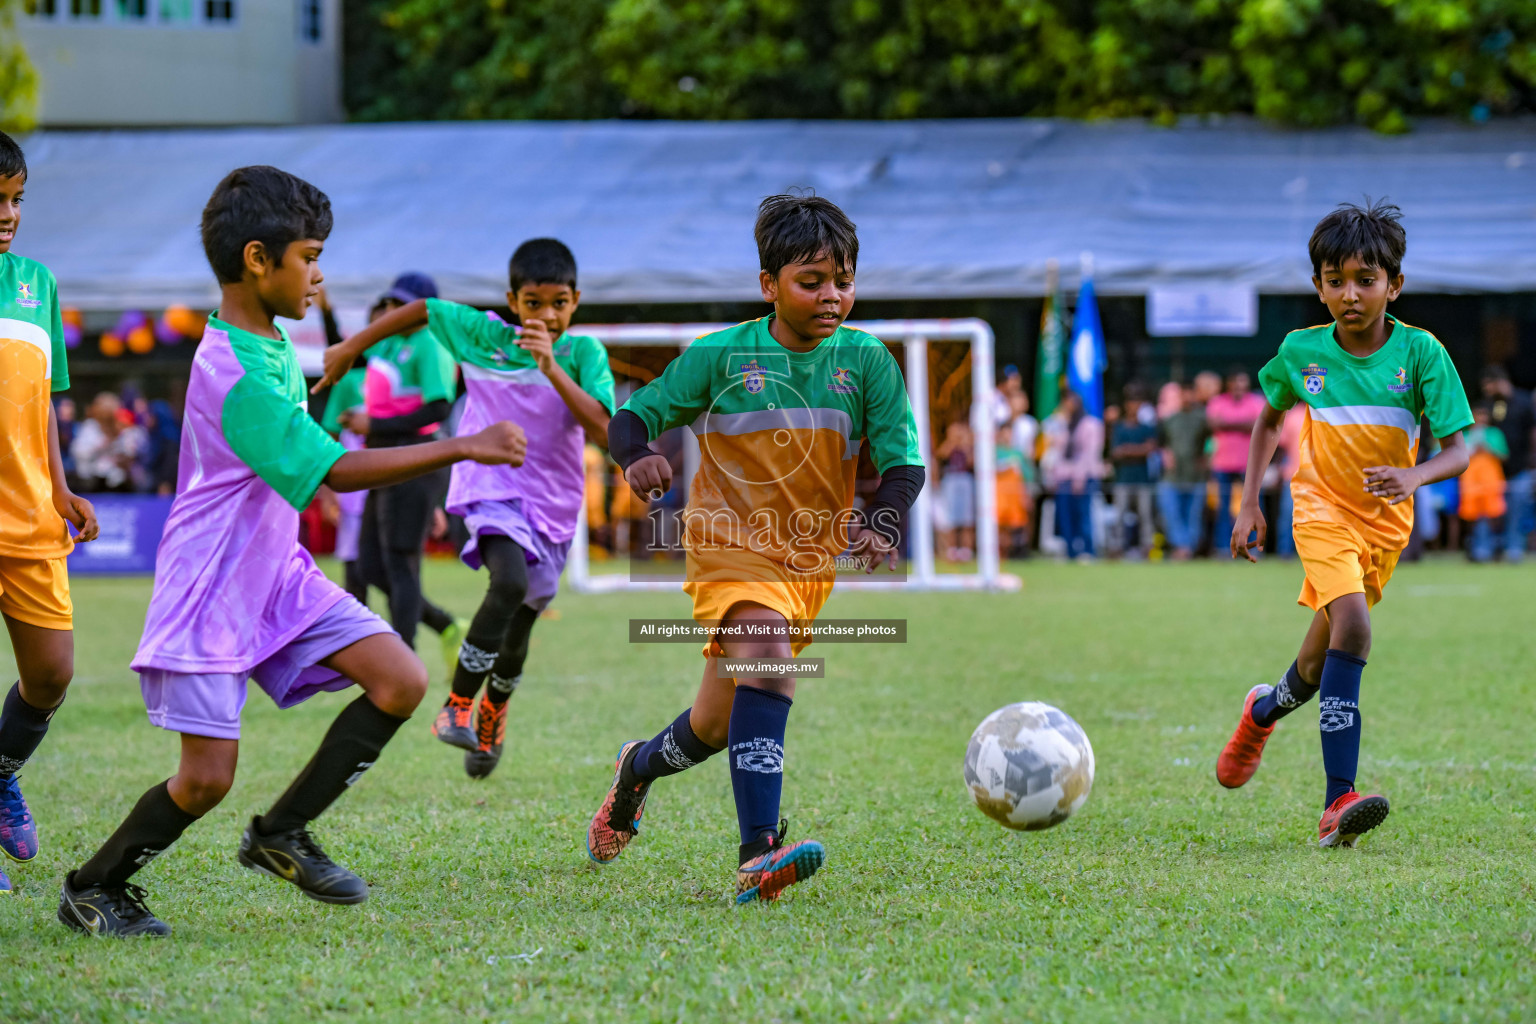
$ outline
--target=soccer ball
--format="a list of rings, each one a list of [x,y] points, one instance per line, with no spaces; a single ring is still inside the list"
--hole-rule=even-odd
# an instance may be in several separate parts
[[[1072,718],[1053,706],[1035,701],[1007,705],[986,717],[975,730],[968,745],[964,763],[965,782],[978,809],[1004,826],[1016,830],[1046,829],[1066,820],[1086,802],[1094,779],[1095,763],[1092,747],[1084,731]]]

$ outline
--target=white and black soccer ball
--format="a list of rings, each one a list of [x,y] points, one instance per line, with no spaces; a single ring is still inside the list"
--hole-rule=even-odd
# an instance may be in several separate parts
[[[1069,715],[1050,705],[1037,702],[1023,702],[1004,706],[986,717],[975,730],[968,745],[964,763],[965,782],[978,809],[1004,826],[1016,830],[1046,829],[1066,820],[1084,804],[1091,790],[1095,769],[1094,753],[1085,732]]]

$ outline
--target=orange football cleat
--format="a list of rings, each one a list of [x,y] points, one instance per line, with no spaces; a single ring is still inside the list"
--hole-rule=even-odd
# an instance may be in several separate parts
[[[1388,816],[1390,809],[1387,798],[1380,795],[1363,795],[1355,791],[1350,791],[1337,798],[1323,814],[1319,824],[1319,845],[1323,847],[1339,846],[1351,849],[1360,835],[1380,825]]]
[[[1258,769],[1264,745],[1276,726],[1260,727],[1252,719],[1252,706],[1256,700],[1272,691],[1273,686],[1259,685],[1250,690],[1246,698],[1238,726],[1218,758],[1216,769],[1217,780],[1226,788],[1239,788],[1249,781]]]

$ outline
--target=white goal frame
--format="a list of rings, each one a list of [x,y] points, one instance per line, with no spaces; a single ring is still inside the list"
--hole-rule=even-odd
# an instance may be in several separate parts
[[[1020,589],[1020,579],[1000,571],[995,479],[994,366],[994,333],[986,320],[970,318],[848,322],[850,326],[903,346],[907,391],[919,429],[919,446],[928,477],[909,514],[910,564],[905,579],[881,581],[876,574],[864,579],[838,579],[838,589],[917,591],[1000,591]],[[933,499],[936,477],[929,423],[928,345],[930,341],[969,341],[972,366],[972,397],[970,420],[975,440],[974,465],[977,573],[938,573],[934,558]],[[579,333],[594,336],[609,346],[686,346],[701,336],[734,326],[726,323],[579,325]],[[572,588],[581,593],[675,590],[681,585],[675,581],[631,581],[626,573],[591,574],[586,509],[584,500],[565,572]],[[698,464],[698,446],[691,431],[687,431],[684,449],[684,475],[689,481]]]

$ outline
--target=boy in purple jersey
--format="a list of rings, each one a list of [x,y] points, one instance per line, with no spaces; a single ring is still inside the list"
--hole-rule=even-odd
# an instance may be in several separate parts
[[[523,325],[515,329],[471,307],[431,298],[392,310],[326,354],[326,381],[339,378],[362,352],[392,336],[429,326],[439,342],[462,366],[468,400],[458,431],[467,432],[504,417],[524,425],[528,433],[529,459],[519,467],[460,465],[453,468],[447,511],[463,516],[471,537],[461,556],[471,568],[487,567],[490,578],[487,594],[461,647],[450,694],[434,722],[433,733],[443,742],[465,749],[465,771],[473,778],[486,778],[499,762],[504,744],[507,702],[519,683],[534,623],[556,593],[585,493],[584,440],[605,445],[608,421],[616,403],[606,350],[596,338],[566,333],[579,301],[574,258],[567,247],[555,239],[534,239],[519,246],[510,260],[508,303]],[[471,715],[482,686],[486,689],[472,730]]]
[[[273,317],[302,318],[322,279],[317,262],[333,221],[327,197],[308,183],[273,167],[238,168],[220,183],[202,214],[202,239],[223,295],[197,350],[187,394],[178,490],[157,555],[155,585],[141,645],[133,661],[152,723],[181,734],[181,766],[172,778],[148,790],[103,847],[64,880],[58,918],[72,928],[96,935],[166,935],[171,930],[144,906],[145,891],[128,880],[223,799],[233,782],[247,679],[254,679],[281,708],[356,683],[364,691],[334,721],[311,761],[265,815],[252,818],[239,847],[239,863],[286,880],[323,903],[359,903],[368,897],[367,883],[329,859],[307,826],[370,767],[425,693],[428,679],[421,662],[388,626],[325,576],[298,542],[298,517],[323,482],[338,493],[389,485],[467,459],[489,464],[520,464],[526,447],[519,427],[501,421],[472,436],[405,447],[348,451],[309,416],[302,373],[289,340]]]

